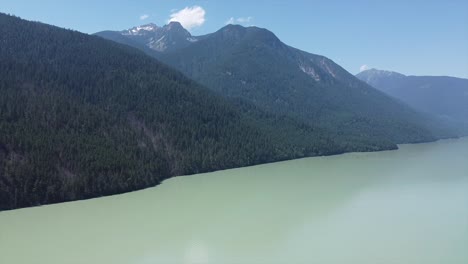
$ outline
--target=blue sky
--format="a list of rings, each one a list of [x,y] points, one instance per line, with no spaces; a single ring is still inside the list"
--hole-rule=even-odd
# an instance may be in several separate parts
[[[88,33],[92,33],[106,29],[119,30],[151,22],[162,25],[170,19],[182,20],[194,35],[206,34],[217,30],[229,21],[247,26],[252,25],[267,28],[272,31],[287,44],[309,52],[329,57],[352,73],[357,73],[363,65],[373,68],[392,70],[411,75],[444,75],[468,78],[468,0],[458,0],[425,1],[419,0],[368,1],[306,0],[299,1],[289,0],[241,0],[231,1],[209,0],[125,0],[121,1],[93,0],[28,0],[0,0],[0,12],[9,13],[31,20],[35,20]]]

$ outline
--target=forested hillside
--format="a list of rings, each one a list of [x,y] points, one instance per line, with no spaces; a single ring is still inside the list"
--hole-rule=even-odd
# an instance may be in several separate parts
[[[314,65],[304,63],[302,68],[292,63],[306,56],[284,45],[268,32],[256,29],[245,36],[241,28],[226,28],[232,31],[214,39],[207,35],[166,60],[209,87],[205,88],[177,71],[136,49],[97,37],[0,14],[0,210],[109,195],[154,186],[169,177],[310,156],[335,154],[353,151],[372,151],[396,148],[396,143],[429,141],[439,138],[419,114],[357,80],[346,81],[349,74],[328,61],[312,61],[323,57],[306,58]],[[310,68],[315,65],[321,80],[317,82]],[[278,56],[287,51],[289,60]]]
[[[243,102],[230,103],[175,71],[161,64],[137,50],[96,37],[39,23],[26,21],[0,13],[0,210],[114,194],[152,186],[173,175],[183,175],[307,156],[339,153],[347,151],[328,138],[327,133],[287,118],[279,119]],[[385,148],[393,148],[395,144],[388,142]]]
[[[313,124],[333,132],[333,136],[347,142],[388,139],[398,143],[419,142],[441,137],[456,136],[456,132],[444,128],[429,116],[419,113],[407,106],[362,82],[326,57],[312,54],[285,45],[271,32],[265,29],[254,27],[245,28],[237,25],[229,25],[216,32],[199,38],[200,40],[186,48],[162,54],[155,54],[164,61],[220,94],[230,98],[242,98],[269,112],[295,117],[309,124]]]
[[[270,31],[260,28],[229,25],[214,33],[202,36],[193,37],[187,31],[179,30],[171,32],[167,26],[159,27],[153,24],[152,27],[142,26],[118,32],[103,31],[96,34],[102,37],[136,47],[180,70],[190,77],[223,96],[230,98],[245,100],[266,112],[290,117],[310,125],[329,131],[332,138],[344,145],[369,145],[388,140],[399,143],[430,141],[439,138],[457,136],[457,132],[447,127],[428,115],[418,113],[404,104],[376,90],[359,80],[329,59],[323,56],[311,54],[285,45]],[[155,39],[166,39],[164,32],[172,35],[179,34],[179,39],[187,38],[194,41],[186,41],[184,47],[170,46],[171,42],[164,42],[165,49],[153,48]]]

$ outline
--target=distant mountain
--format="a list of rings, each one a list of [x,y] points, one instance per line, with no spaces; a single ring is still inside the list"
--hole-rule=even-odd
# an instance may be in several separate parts
[[[174,47],[169,51],[141,49],[149,54],[180,70],[188,76],[221,95],[230,98],[239,98],[255,105],[266,112],[290,117],[331,132],[333,137],[344,145],[362,142],[364,146],[370,142],[378,142],[384,139],[397,143],[425,141],[441,137],[454,136],[456,133],[443,129],[432,119],[415,111],[407,106],[362,82],[326,57],[312,54],[290,47],[283,43],[271,32],[265,29],[254,27],[247,28],[236,25],[229,25],[214,33],[193,38],[197,40],[182,48]],[[136,39],[132,35],[119,31],[119,35],[131,40]],[[109,38],[115,41],[123,42],[115,38]],[[150,47],[147,39],[145,47]],[[101,32],[97,34],[106,38]]]
[[[355,149],[366,150],[391,149],[396,147],[392,141],[383,141],[376,145],[357,143],[346,148],[331,139],[328,132],[292,119],[269,114],[246,102],[239,100],[228,101],[136,49],[92,36],[39,23],[30,22],[0,13],[0,163],[0,210],[109,195],[153,186],[170,176],[191,174],[308,156],[336,154]]]
[[[418,110],[438,116],[442,118],[465,123],[468,124],[468,79],[464,79],[444,76],[407,76],[395,72],[373,69],[361,72],[355,76],[391,96],[399,99]]]
[[[171,22],[163,27],[159,27],[152,23],[121,31],[104,31],[96,33],[96,35],[121,43],[133,46],[137,46],[141,49],[150,49],[159,52],[169,52],[187,47],[192,43],[198,41],[197,37],[193,37],[186,29],[185,30],[179,22]]]
[[[359,79],[371,85],[379,84],[381,80],[393,80],[396,82],[401,82],[408,77],[404,75],[396,72],[391,71],[372,69],[368,69],[370,70],[363,71],[356,75]],[[383,89],[377,88],[387,93],[388,91],[385,89]]]

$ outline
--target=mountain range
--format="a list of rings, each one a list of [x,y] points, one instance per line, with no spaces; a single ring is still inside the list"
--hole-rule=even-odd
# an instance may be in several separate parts
[[[372,69],[361,72],[355,76],[372,86],[406,103],[417,110],[437,116],[444,119],[465,124],[465,127],[468,123],[468,79],[443,76],[407,76],[396,72]]]
[[[35,22],[30,22],[0,13],[0,41],[2,45],[0,54],[0,210],[96,197],[130,191],[156,185],[168,177],[257,164],[301,157],[346,152],[325,133],[288,118],[279,119],[243,102],[231,103],[165,65],[135,49],[96,37]],[[385,147],[393,148],[389,142]]]
[[[398,143],[422,142],[459,135],[453,130],[441,127],[437,119],[418,111],[359,80],[329,59],[292,48],[283,43],[269,30],[253,27],[227,26],[214,33],[195,37],[175,22],[162,27],[150,24],[118,32],[105,31],[95,36],[22,19],[0,13],[0,158],[0,210],[97,197],[131,191],[153,186],[170,177],[311,156],[336,154],[354,151],[372,151],[396,149]]]
[[[129,30],[95,33],[100,36],[135,47],[179,70],[191,78],[224,97],[245,100],[270,113],[291,117],[307,124],[330,131],[335,139],[340,139],[343,143],[361,141],[379,141],[383,138],[397,143],[426,141],[430,138],[452,136],[453,133],[441,128],[437,121],[416,111],[361,81],[328,58],[298,50],[283,43],[271,32],[263,28],[228,25],[213,33],[202,36],[193,36],[174,21],[171,28],[177,29],[169,35],[179,34],[178,39],[191,39],[195,41],[185,41],[182,48],[176,41],[173,47],[163,50],[154,48],[153,39],[170,39],[161,35],[168,26],[160,27],[155,30],[141,26]],[[139,45],[130,45],[137,42]]]
[[[194,37],[185,29],[182,26],[179,22],[171,22],[168,24],[160,27],[153,23],[143,25],[124,30],[118,32],[112,31],[104,31],[97,34],[103,37],[118,40],[118,41],[131,46],[136,46],[147,51],[150,50],[158,52],[169,52],[181,49],[187,47],[192,43],[198,41],[198,38]]]

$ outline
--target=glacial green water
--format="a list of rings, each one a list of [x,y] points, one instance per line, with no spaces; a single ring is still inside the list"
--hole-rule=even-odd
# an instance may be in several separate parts
[[[188,263],[231,264],[302,264],[309,263],[332,264],[468,264],[468,138],[422,144],[401,146],[400,150],[374,153],[354,153],[329,157],[310,158],[170,179],[157,187],[117,196],[12,211],[0,212],[0,263],[89,264],[96,263],[131,264],[184,264]]]

